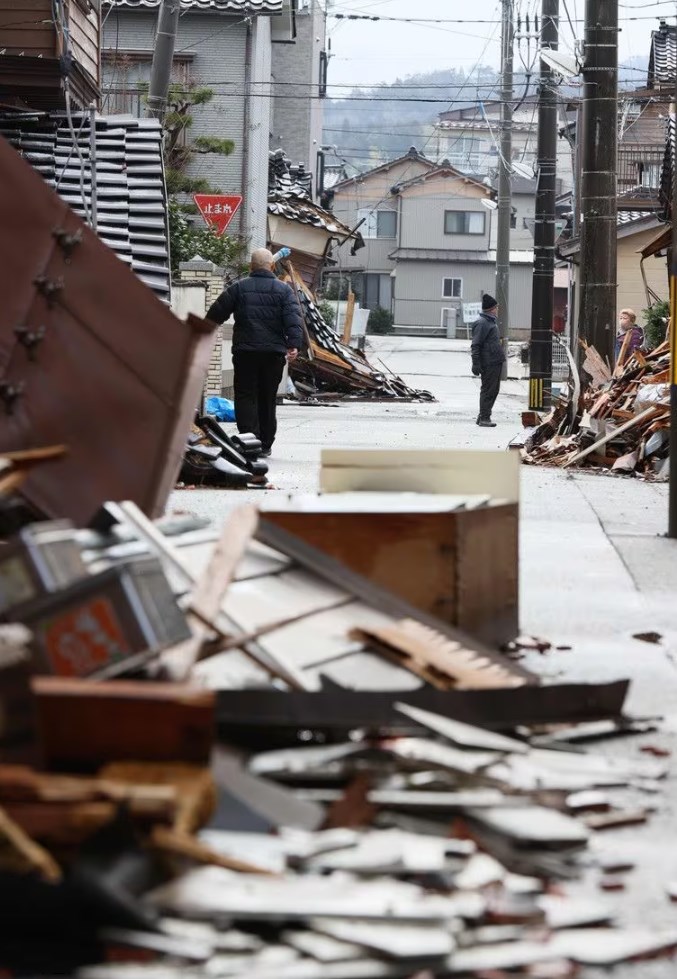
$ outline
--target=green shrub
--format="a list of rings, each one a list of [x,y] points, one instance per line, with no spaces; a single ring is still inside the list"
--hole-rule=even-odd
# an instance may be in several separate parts
[[[329,302],[326,298],[318,303],[318,310],[327,325],[333,329],[336,327],[336,307],[335,303]]]
[[[642,311],[646,322],[644,328],[646,347],[651,350],[660,345],[666,339],[667,325],[667,320],[670,314],[669,301],[661,301]]]
[[[377,307],[370,312],[367,325],[367,332],[379,335],[390,334],[393,330],[394,319],[392,313],[380,307]]]

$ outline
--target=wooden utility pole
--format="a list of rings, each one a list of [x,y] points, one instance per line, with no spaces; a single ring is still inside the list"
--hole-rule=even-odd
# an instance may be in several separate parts
[[[512,200],[511,189],[513,70],[514,27],[513,22],[513,0],[502,0],[501,117],[498,192],[496,284],[496,298],[500,308],[498,322],[501,339],[507,355],[509,327],[510,230]],[[503,378],[507,377],[507,361],[503,368]]]
[[[595,347],[603,358],[613,364],[616,329],[617,221],[618,33],[618,0],[586,0],[584,54],[583,150],[581,182],[581,217],[580,300],[578,327],[579,336]]]
[[[174,51],[179,22],[180,8],[180,0],[161,0],[155,45],[152,62],[150,83],[147,103],[149,115],[154,116],[159,119],[163,119],[166,108],[172,69]]]
[[[557,120],[557,97],[554,71],[542,58],[540,64],[538,134],[538,170],[534,232],[534,267],[532,285],[532,305],[530,350],[529,408],[536,411],[549,408],[551,403],[552,371],[552,328],[554,309],[554,270],[556,227],[556,174],[558,129]],[[559,35],[559,0],[542,0],[541,49],[557,50]]]

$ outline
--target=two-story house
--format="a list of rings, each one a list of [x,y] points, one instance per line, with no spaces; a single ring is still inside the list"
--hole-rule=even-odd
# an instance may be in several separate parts
[[[489,184],[445,164],[438,166],[411,149],[409,155],[355,178],[337,183],[330,191],[334,212],[348,227],[358,226],[367,246],[353,255],[346,245],[334,251],[336,265],[332,274],[350,274],[352,286],[364,308],[380,306],[393,312],[395,326],[411,331],[445,331],[452,314],[460,325],[463,321],[463,305],[480,302],[483,292],[495,292],[496,236],[495,192]],[[513,221],[514,248],[511,254],[511,324],[516,336],[530,327],[534,200],[532,183],[515,178]]]
[[[181,0],[182,12],[174,57],[173,80],[187,86],[198,85],[213,90],[213,99],[194,108],[190,138],[202,136],[233,140],[235,150],[228,156],[212,154],[198,155],[189,162],[187,172],[191,177],[203,177],[222,192],[243,196],[243,202],[229,230],[244,235],[253,246],[264,246],[266,239],[269,140],[273,115],[272,80],[273,44],[294,41],[296,0]],[[145,114],[143,84],[149,80],[156,35],[159,0],[103,0],[106,11],[102,57],[103,67],[102,110],[110,114],[119,112],[140,116]]]
[[[327,198],[332,210],[346,226],[359,229],[366,245],[354,255],[347,245],[335,250],[336,272],[349,273],[362,307],[372,309],[378,307],[391,310],[393,295],[393,278],[396,262],[391,256],[398,243],[399,215],[399,203],[392,190],[401,182],[435,169],[435,164],[420,154],[413,146],[406,155],[369,171],[337,182],[327,191]]]

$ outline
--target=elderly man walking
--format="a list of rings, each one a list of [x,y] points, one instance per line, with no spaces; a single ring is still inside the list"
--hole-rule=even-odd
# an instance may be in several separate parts
[[[269,456],[277,432],[276,397],[286,361],[296,359],[304,339],[300,307],[294,290],[276,277],[274,256],[266,248],[252,252],[249,277],[234,283],[225,290],[208,310],[207,318],[220,325],[234,314],[233,355],[236,424],[240,433],[253,432],[261,441],[264,455]]]
[[[481,377],[481,386],[477,424],[482,427],[497,427],[491,418],[492,410],[499,393],[502,370],[506,357],[499,333],[497,322],[498,304],[492,296],[485,294],[482,299],[482,311],[480,317],[473,323],[471,349],[473,375]]]

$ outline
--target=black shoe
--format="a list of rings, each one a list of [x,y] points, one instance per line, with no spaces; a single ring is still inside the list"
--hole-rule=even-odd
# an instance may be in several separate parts
[[[483,419],[479,418],[477,421],[477,425],[481,427],[488,427],[492,428],[497,426],[495,422],[491,421],[491,419]]]
[[[269,448],[265,448],[260,451],[259,456],[262,457],[267,458],[271,456],[271,454],[272,450]]]

